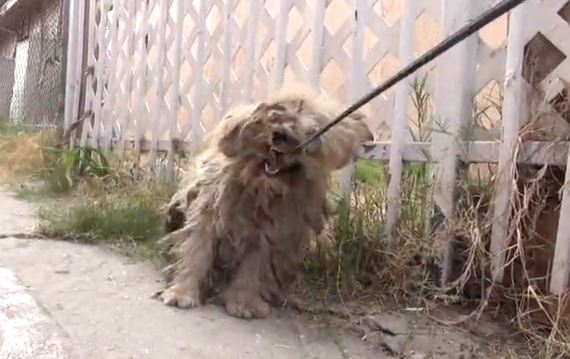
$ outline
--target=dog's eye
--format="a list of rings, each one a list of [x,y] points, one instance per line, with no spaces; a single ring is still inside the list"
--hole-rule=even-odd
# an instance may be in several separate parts
[[[283,131],[274,131],[272,139],[273,143],[277,144],[281,143],[285,143],[289,142],[289,137],[287,133]]]

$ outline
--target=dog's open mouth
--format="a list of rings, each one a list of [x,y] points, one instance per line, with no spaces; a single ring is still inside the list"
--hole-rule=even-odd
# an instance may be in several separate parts
[[[288,169],[287,162],[286,154],[278,149],[273,148],[269,151],[269,155],[265,160],[263,165],[265,174],[269,176],[276,176],[280,174]]]

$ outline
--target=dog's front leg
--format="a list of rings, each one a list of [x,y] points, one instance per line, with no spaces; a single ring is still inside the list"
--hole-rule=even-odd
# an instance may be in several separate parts
[[[166,290],[162,293],[161,297],[164,304],[181,308],[187,308],[194,307],[200,304],[200,288],[201,284],[205,279],[212,265],[214,251],[215,237],[207,231],[188,226],[172,234],[175,238],[173,242],[178,243],[177,253],[180,258],[175,265],[173,277]],[[178,236],[184,236],[187,238],[178,238]]]
[[[222,295],[227,313],[232,316],[244,319],[259,318],[266,318],[270,313],[270,307],[268,303],[263,300],[260,294],[261,280],[261,273],[266,259],[264,253],[261,249],[256,249],[249,252],[244,256],[232,281]]]

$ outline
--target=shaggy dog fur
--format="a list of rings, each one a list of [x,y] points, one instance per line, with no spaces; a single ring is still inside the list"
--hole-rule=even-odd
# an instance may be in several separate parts
[[[330,172],[346,165],[360,142],[372,139],[372,135],[363,121],[364,115],[355,114],[312,143],[304,151],[294,151],[296,146],[342,111],[341,105],[301,86],[279,90],[260,105],[243,105],[230,110],[220,124],[204,141],[177,193],[163,211],[170,221],[168,225],[173,232],[168,237],[175,263],[167,269],[167,286],[161,297],[164,304],[185,308],[199,305],[214,286],[223,286],[221,296],[228,314],[241,318],[266,317],[270,311],[270,303],[283,301],[287,286],[295,279],[296,265],[312,236],[319,234],[325,226],[327,218],[327,195]]]

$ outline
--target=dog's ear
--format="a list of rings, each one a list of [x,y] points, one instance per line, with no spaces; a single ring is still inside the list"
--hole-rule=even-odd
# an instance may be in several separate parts
[[[366,118],[366,115],[365,115],[361,112],[356,111],[349,115],[349,117],[350,117],[356,121],[360,122],[364,122]]]
[[[318,137],[309,143],[308,143],[304,149],[305,153],[309,154],[310,155],[315,153],[321,148],[322,144],[322,142],[321,137]],[[308,131],[305,136],[306,139],[310,138],[318,130],[312,130]]]
[[[221,133],[220,139],[218,144],[220,151],[229,157],[234,157],[243,151],[243,147],[242,132],[245,120],[239,120],[233,117],[227,117],[219,124]]]
[[[370,141],[374,141],[374,136],[367,126],[366,122],[367,116],[361,112],[353,112],[349,117],[356,122],[354,128],[358,137],[361,142]]]

